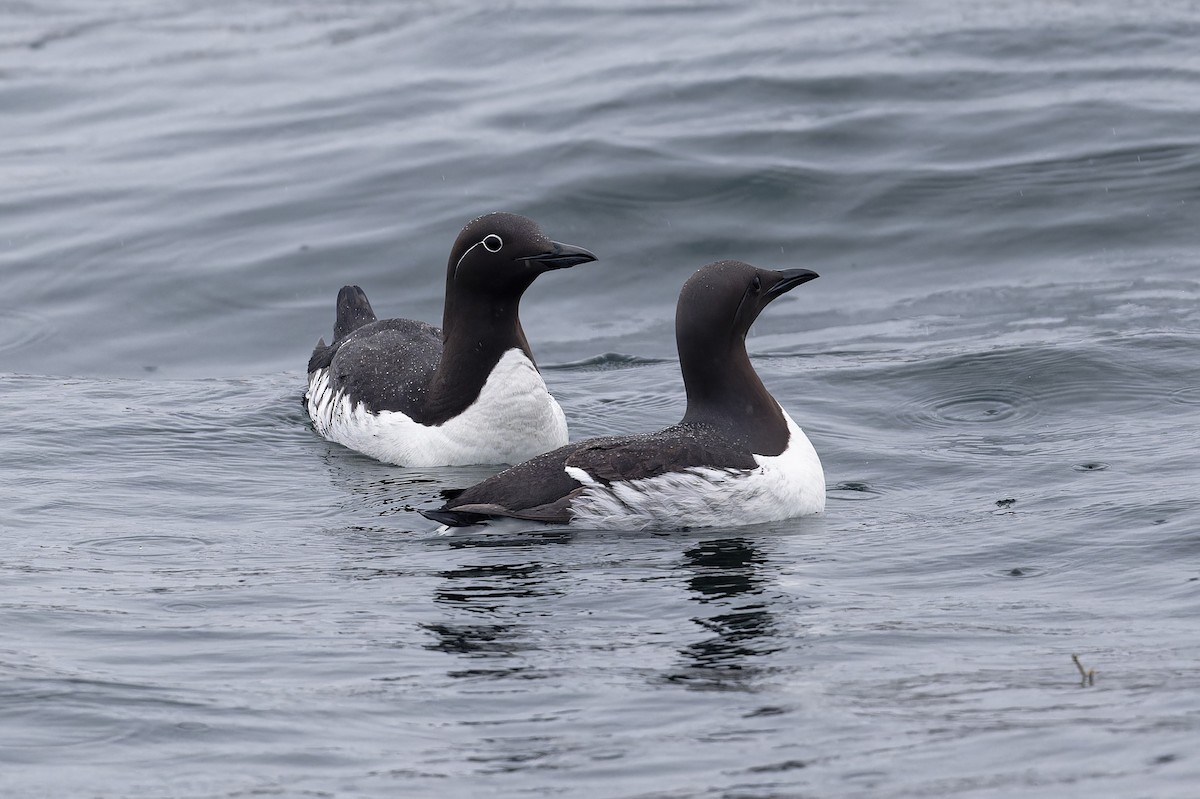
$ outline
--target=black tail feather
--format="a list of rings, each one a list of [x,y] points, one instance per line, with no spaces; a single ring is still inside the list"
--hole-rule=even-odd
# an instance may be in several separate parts
[[[430,510],[418,510],[421,515],[433,521],[452,527],[466,527],[483,523],[493,518],[483,514],[443,509]]]
[[[309,373],[329,366],[344,338],[355,330],[377,319],[365,294],[359,286],[347,285],[340,289],[337,300],[337,313],[334,330],[334,337],[330,345],[326,345],[323,338],[319,340],[310,358],[307,369]]]
[[[337,300],[337,314],[334,331],[334,338],[335,342],[362,326],[378,320],[364,291],[356,285],[347,285],[340,289]]]

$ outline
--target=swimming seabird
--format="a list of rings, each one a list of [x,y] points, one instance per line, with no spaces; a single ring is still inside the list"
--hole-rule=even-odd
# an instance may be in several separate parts
[[[333,343],[318,342],[309,361],[306,406],[318,434],[381,461],[408,466],[516,463],[568,443],[565,416],[539,373],[518,316],[520,297],[539,274],[596,260],[590,251],[550,240],[531,219],[508,213],[491,213],[469,222],[458,235],[448,259],[442,329],[410,319],[377,319],[364,292],[357,286],[344,286],[339,293]]]
[[[744,336],[767,303],[818,275],[806,269],[770,271],[736,261],[722,261],[702,267],[683,286],[676,309],[676,339],[688,404],[682,422],[657,433],[592,439],[573,443],[514,466],[459,493],[437,510],[421,510],[422,515],[451,527],[466,526],[505,517],[538,522],[610,529],[665,529],[752,524],[818,513],[825,507],[825,480],[820,460],[805,434],[767,390],[750,364]]]

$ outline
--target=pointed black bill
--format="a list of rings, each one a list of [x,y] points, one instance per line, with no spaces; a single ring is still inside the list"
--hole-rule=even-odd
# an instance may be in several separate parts
[[[780,279],[765,292],[766,296],[773,299],[806,282],[816,279],[819,275],[811,270],[803,269],[789,269],[787,270],[779,270]]]
[[[554,241],[551,241],[551,249],[546,252],[520,259],[540,264],[548,270],[566,268],[597,260],[596,256],[591,252],[583,248]]]

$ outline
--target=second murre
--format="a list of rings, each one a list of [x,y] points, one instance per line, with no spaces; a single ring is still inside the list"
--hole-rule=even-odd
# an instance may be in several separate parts
[[[739,261],[722,261],[702,267],[682,287],[677,306],[676,336],[687,399],[686,413],[679,423],[657,433],[592,439],[571,444],[522,463],[459,493],[439,509],[420,511],[428,518],[456,528],[501,518],[609,529],[670,529],[753,524],[818,513],[825,508],[825,481],[820,459],[803,431],[765,388],[752,366],[745,348],[745,337],[752,323],[773,299],[818,276],[805,268],[771,272]]]
[[[364,292],[357,286],[344,286],[339,293],[333,343],[318,342],[309,360],[305,406],[318,434],[378,460],[405,466],[427,466],[516,463],[568,442],[565,416],[540,375],[518,317],[521,296],[540,274],[597,260],[590,251],[548,239],[534,221],[514,214],[492,213],[469,222],[458,235],[448,259],[442,329],[408,319],[378,320]]]

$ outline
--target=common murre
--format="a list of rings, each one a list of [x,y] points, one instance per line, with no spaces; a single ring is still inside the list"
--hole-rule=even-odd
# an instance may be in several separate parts
[[[455,528],[504,517],[540,522],[612,529],[662,529],[753,524],[822,512],[825,501],[825,480],[820,460],[805,434],[769,393],[754,370],[745,349],[745,337],[752,323],[771,300],[818,275],[805,269],[769,271],[736,261],[722,261],[702,267],[683,285],[677,306],[676,337],[688,406],[681,422],[657,433],[592,439],[570,444],[510,468],[460,493],[437,510],[421,510],[426,517]]]
[[[319,341],[310,358],[305,404],[317,432],[326,438],[385,462],[408,466],[516,463],[568,443],[566,418],[539,373],[518,316],[521,295],[541,273],[597,260],[590,251],[550,240],[531,219],[508,213],[491,213],[469,222],[458,235],[448,259],[442,329],[407,319],[378,320],[363,290],[347,285],[339,292],[333,342]]]

